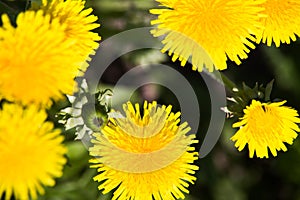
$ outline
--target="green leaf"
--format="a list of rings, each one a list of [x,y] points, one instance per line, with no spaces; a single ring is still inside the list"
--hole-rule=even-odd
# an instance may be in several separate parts
[[[253,89],[252,89],[243,82],[243,89],[247,97],[247,102],[252,99],[254,99],[258,97],[257,92]]]
[[[273,80],[269,82],[266,86],[265,91],[265,101],[270,101],[270,96],[272,91],[274,80],[273,78]]]

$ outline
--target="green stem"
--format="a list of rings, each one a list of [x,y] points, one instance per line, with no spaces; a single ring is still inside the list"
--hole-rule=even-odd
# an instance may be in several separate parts
[[[216,74],[213,72],[209,72],[208,70],[204,69],[203,68],[203,72],[210,76],[210,77],[214,79],[221,84],[226,87],[227,90],[231,92],[233,91],[233,88],[238,88],[235,83],[228,78],[224,73],[220,72],[215,72],[220,74],[221,75]]]

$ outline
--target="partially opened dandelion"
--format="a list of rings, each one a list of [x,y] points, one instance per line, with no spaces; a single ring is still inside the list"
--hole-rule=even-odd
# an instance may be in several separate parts
[[[257,43],[263,42],[270,47],[273,41],[278,48],[281,43],[285,43],[290,44],[291,41],[295,41],[298,35],[300,37],[300,1],[296,0],[283,1],[273,0],[266,0],[262,6],[264,10],[262,14],[266,16],[266,17],[260,19],[261,25],[265,28],[260,30],[255,34],[257,38]]]
[[[36,106],[29,106],[25,109],[21,106],[13,104],[4,104],[3,108],[0,112],[0,181],[0,199],[10,200],[13,195],[15,199],[21,200],[32,199],[37,199],[38,194],[44,194],[43,186],[55,186],[55,178],[62,176],[63,167],[66,162],[66,158],[64,156],[66,152],[66,149],[62,143],[64,138],[60,134],[60,130],[52,128],[55,126],[50,122],[45,122],[47,115],[44,110],[38,110]]]
[[[247,143],[248,145],[250,158],[254,158],[253,157],[256,152],[256,156],[260,158],[269,157],[268,150],[269,149],[273,156],[277,156],[277,151],[284,150],[282,151],[287,151],[285,143],[292,144],[294,139],[296,138],[300,130],[297,123],[300,123],[300,119],[298,114],[296,110],[292,108],[283,105],[287,101],[283,101],[274,103],[262,103],[253,99],[251,105],[246,107],[244,110],[244,117],[241,118],[239,122],[233,124],[233,127],[240,128],[230,140],[237,142],[235,144],[239,151],[243,150]]]
[[[110,98],[112,95],[111,90],[98,91],[94,93],[89,93],[88,85],[85,78],[79,81],[78,77],[79,86],[79,90],[72,96],[68,95],[67,97],[72,105],[72,107],[68,107],[62,110],[59,114],[62,118],[59,122],[65,125],[65,129],[68,130],[76,127],[76,140],[81,140],[84,144],[88,144],[91,138],[92,132],[100,132],[100,127],[105,125],[107,123],[108,117],[107,113],[110,111]]]
[[[124,117],[119,113],[113,113],[117,118],[110,118],[109,122],[101,131],[101,133],[95,133],[92,142],[94,146],[90,148],[90,155],[96,157],[90,160],[93,168],[97,168],[99,174],[93,178],[96,181],[101,182],[99,188],[105,194],[116,188],[112,200],[118,199],[123,200],[127,199],[138,200],[152,200],[152,198],[159,200],[163,199],[166,200],[185,198],[184,193],[188,193],[188,188],[189,184],[193,184],[196,179],[194,175],[198,167],[192,163],[198,159],[198,154],[191,145],[198,142],[195,138],[194,134],[187,134],[190,130],[186,122],[179,125],[180,119],[180,113],[176,113],[171,112],[171,106],[167,106],[158,107],[156,102],[150,103],[145,102],[142,112],[138,103],[134,106],[129,102],[122,107],[126,115]]]
[[[78,74],[78,64],[82,61],[74,53],[72,49],[74,41],[70,40],[66,40],[65,26],[56,19],[51,20],[50,16],[45,14],[41,11],[28,11],[20,13],[17,17],[16,22],[16,27],[13,26],[6,14],[2,14],[2,21],[3,25],[0,29],[0,96],[9,100],[21,103],[25,105],[33,103],[45,106],[49,106],[53,100],[59,100],[64,98],[63,94],[73,94],[76,83],[74,79]]]
[[[241,64],[241,59],[245,59],[250,50],[255,48],[255,38],[252,34],[256,33],[261,28],[260,19],[260,14],[263,9],[261,5],[264,1],[262,0],[252,1],[246,0],[213,0],[209,1],[203,0],[184,0],[180,1],[168,0],[157,0],[164,8],[150,10],[151,13],[159,15],[157,19],[152,21],[152,25],[159,25],[152,32],[155,37],[165,35],[163,42],[165,45],[162,51],[164,52],[169,51],[169,55],[173,55],[173,62],[179,58],[183,67],[191,56],[191,62],[194,70],[202,71],[204,65],[211,71],[214,69],[222,70],[227,68],[227,57],[237,64]],[[209,56],[210,60],[204,55],[206,52]]]

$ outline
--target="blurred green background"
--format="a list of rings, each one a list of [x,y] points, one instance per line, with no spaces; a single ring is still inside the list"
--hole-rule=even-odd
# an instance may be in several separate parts
[[[288,146],[288,152],[279,152],[277,157],[266,159],[248,159],[248,150],[238,152],[229,138],[237,131],[230,126],[237,120],[233,118],[226,121],[221,137],[212,151],[204,158],[196,161],[200,168],[196,175],[197,179],[196,184],[189,187],[191,193],[187,195],[187,200],[255,200],[259,199],[266,200],[300,200],[300,142],[298,137],[292,146]],[[278,98],[288,100],[287,105],[300,110],[299,100],[300,96],[300,62],[299,55],[300,49],[299,40],[289,45],[283,44],[280,48],[268,47],[258,44],[256,49],[250,52],[248,59],[238,66],[228,61],[228,69],[223,72],[239,86],[244,82],[252,88],[256,82],[265,84],[275,78],[275,82],[272,95],[272,99]],[[90,158],[87,150],[80,141],[72,141],[75,137],[73,129],[64,133],[69,151],[68,155],[69,161],[65,167],[63,177],[57,180],[56,186],[52,188],[47,188],[46,194],[38,199],[40,200],[102,200],[111,199],[111,194],[103,195],[97,188],[98,183],[93,182],[92,177],[96,175],[96,170],[89,168],[88,162]],[[181,67],[179,62],[172,63],[170,58],[151,50],[145,50],[130,53],[119,58],[112,64],[102,78],[102,87],[112,87],[124,73],[142,62],[151,62],[162,63],[176,69],[189,80],[198,96],[201,113],[200,127],[197,136],[201,142],[197,147],[198,151],[204,137],[210,118],[210,101],[208,91],[202,78],[198,73],[191,70],[191,66]],[[148,27],[155,16],[149,14],[149,9],[159,5],[153,0],[87,0],[87,6],[94,8],[94,14],[98,16],[101,27],[96,30],[104,40],[122,31],[140,27]],[[161,104],[174,104],[174,111],[180,110],[175,95],[165,87],[150,85],[138,90],[131,100],[139,102],[144,99],[156,100]],[[55,104],[50,111],[50,119],[54,121],[58,127],[64,128],[56,122],[55,113],[70,104],[66,101]]]

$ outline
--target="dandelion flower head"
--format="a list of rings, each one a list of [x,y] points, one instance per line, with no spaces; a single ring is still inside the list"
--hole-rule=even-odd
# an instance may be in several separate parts
[[[151,13],[158,15],[157,19],[152,21],[152,24],[159,25],[152,32],[154,36],[166,35],[163,41],[164,45],[163,52],[169,51],[169,55],[173,55],[173,61],[177,60],[177,58],[181,61],[181,65],[184,66],[190,56],[194,70],[202,71],[204,64],[211,72],[213,69],[222,70],[227,69],[227,57],[239,65],[241,63],[241,59],[245,59],[250,50],[255,48],[255,38],[252,34],[261,28],[259,15],[262,10],[261,4],[264,0],[251,1],[253,0],[213,0],[209,1],[203,0],[184,0],[180,1],[168,0],[157,0],[164,8],[150,10]]]
[[[75,43],[70,40],[65,41],[65,26],[61,24],[56,20],[51,20],[49,15],[44,15],[43,11],[26,11],[18,15],[16,21],[16,28],[12,25],[7,15],[3,13],[2,18],[3,25],[0,29],[0,96],[7,99],[27,105],[32,103],[47,106],[51,105],[51,100],[58,100],[64,98],[62,94],[72,94],[76,85],[74,78],[78,73],[78,64],[80,61],[71,49],[71,46]]]
[[[72,48],[76,54],[82,58],[84,63],[85,60],[89,60],[89,55],[95,53],[94,49],[98,48],[99,44],[97,41],[100,41],[101,37],[96,33],[92,32],[93,29],[97,28],[101,25],[97,23],[98,17],[92,14],[93,9],[89,8],[85,9],[85,1],[81,0],[43,0],[43,4],[42,8],[46,13],[50,15],[52,19],[59,19],[60,23],[66,25],[66,33],[67,37],[71,39],[77,41]],[[86,69],[82,66],[84,71]],[[87,67],[86,63],[84,67]]]
[[[277,156],[277,151],[283,150],[284,151],[288,151],[284,143],[292,144],[294,139],[297,137],[297,134],[300,130],[297,124],[300,122],[297,111],[292,108],[283,105],[286,101],[279,102],[275,103],[262,103],[253,99],[251,105],[246,107],[244,110],[244,117],[238,122],[232,125],[234,128],[241,127],[230,140],[237,142],[235,144],[239,151],[243,150],[246,144],[248,144],[250,158],[253,158],[255,151],[257,157],[261,158],[268,157],[268,149],[270,150],[273,156]]]
[[[125,117],[121,117],[111,118],[107,125],[101,131],[101,133],[95,133],[92,141],[93,145],[90,149],[90,155],[96,157],[90,160],[93,168],[97,168],[99,174],[93,178],[96,181],[101,182],[99,189],[105,194],[116,188],[112,200],[118,199],[123,200],[127,199],[138,200],[152,200],[152,198],[159,200],[165,199],[166,200],[184,198],[184,193],[188,193],[188,188],[189,184],[193,184],[196,179],[194,175],[198,167],[192,163],[198,159],[198,154],[191,145],[198,142],[193,134],[186,135],[190,130],[186,122],[179,125],[180,119],[180,113],[176,113],[171,112],[171,106],[167,106],[158,107],[156,102],[149,103],[145,102],[141,113],[139,104],[133,105],[129,102],[123,106]]]
[[[66,162],[64,155],[66,152],[66,148],[62,145],[63,137],[59,135],[61,130],[53,129],[53,124],[50,122],[44,122],[47,117],[46,111],[38,110],[36,106],[29,106],[24,109],[23,107],[15,104],[4,104],[3,108],[0,112],[0,178],[0,199],[5,192],[5,199],[9,200],[12,195],[17,199],[37,199],[37,194],[43,194],[44,190],[43,186],[55,186],[55,178],[62,176],[63,167]]]
[[[264,29],[259,30],[256,34],[257,39],[257,43],[260,43],[261,41],[269,46],[274,42],[276,47],[280,47],[280,43],[285,43],[290,44],[291,41],[295,41],[297,36],[300,36],[300,1],[296,0],[283,1],[273,0],[267,0],[263,4],[264,10],[262,14],[266,15],[268,17],[261,18],[261,22]]]

